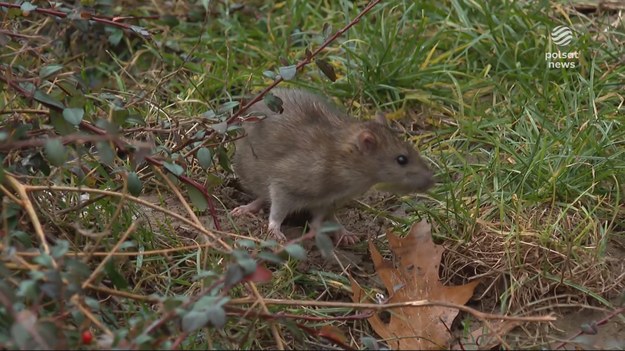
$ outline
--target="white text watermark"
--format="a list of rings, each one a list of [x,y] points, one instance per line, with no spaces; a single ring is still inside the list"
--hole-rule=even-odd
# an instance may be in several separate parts
[[[548,68],[554,68],[563,69],[574,68],[577,66],[579,58],[579,51],[574,51],[564,52],[558,49],[558,51],[545,53],[545,58]],[[554,44],[556,44],[559,48],[569,46],[573,39],[573,32],[568,26],[556,26],[551,32],[551,38]]]

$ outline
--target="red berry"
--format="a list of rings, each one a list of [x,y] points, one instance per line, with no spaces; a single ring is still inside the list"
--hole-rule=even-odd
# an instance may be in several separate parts
[[[92,333],[88,330],[84,330],[81,335],[83,345],[84,344],[91,344],[93,337]]]

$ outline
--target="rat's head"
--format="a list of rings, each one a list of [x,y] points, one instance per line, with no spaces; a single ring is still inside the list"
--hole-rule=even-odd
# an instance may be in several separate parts
[[[355,140],[358,151],[362,156],[360,167],[367,168],[381,190],[397,193],[423,192],[430,188],[434,183],[433,173],[413,145],[400,139],[393,130],[388,127],[383,117],[379,115],[375,121],[366,122],[356,131]]]

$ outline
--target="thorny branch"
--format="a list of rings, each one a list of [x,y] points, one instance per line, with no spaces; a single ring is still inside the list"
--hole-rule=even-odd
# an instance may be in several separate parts
[[[149,31],[137,26],[127,24],[119,21],[130,19],[139,19],[141,18],[156,19],[160,16],[131,17],[133,16],[121,17],[112,17],[96,15],[83,11],[77,14],[79,19],[84,20],[92,20],[104,24],[117,27],[128,30],[146,39],[151,37]],[[68,17],[68,14],[64,12],[48,8],[43,8],[37,7],[34,12],[42,14],[64,18]],[[20,8],[21,4],[16,4],[4,2],[0,2],[0,7],[13,8]],[[75,14],[69,14],[70,18]]]

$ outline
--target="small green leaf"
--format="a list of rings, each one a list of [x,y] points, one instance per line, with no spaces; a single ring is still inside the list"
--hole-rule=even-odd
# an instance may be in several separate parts
[[[145,247],[142,245],[141,245],[138,250],[140,254],[138,256],[137,254],[136,264],[135,273],[142,271],[143,264],[145,256],[144,255]]]
[[[37,294],[37,290],[38,283],[34,280],[28,280],[30,279],[21,281],[17,290],[17,296],[20,297],[31,299],[35,298]]]
[[[216,113],[212,110],[208,110],[202,114],[202,117],[208,119],[212,119],[216,117]]]
[[[206,313],[212,325],[217,328],[223,328],[226,322],[226,315],[225,310],[221,307],[214,307],[209,310]]]
[[[211,127],[214,130],[218,133],[223,135],[224,134],[226,133],[228,125],[225,121],[216,124],[212,124]]]
[[[192,309],[198,311],[206,311],[213,307],[213,306],[218,305],[221,299],[219,296],[216,296],[207,295],[203,296],[194,303]]]
[[[33,98],[37,101],[49,107],[54,107],[61,110],[65,108],[65,107],[61,102],[50,95],[38,89],[36,90],[35,90]]]
[[[220,275],[213,271],[200,270],[200,272],[193,277],[193,281],[196,281],[207,278],[215,278],[220,276]]]
[[[218,110],[218,112],[223,113],[229,112],[231,111],[238,106],[239,106],[239,102],[237,101],[228,101],[220,106]]]
[[[132,25],[131,28],[131,30],[140,35],[146,38],[149,38],[150,36],[150,35],[149,31],[142,27],[134,25]]]
[[[324,222],[321,227],[320,230],[321,233],[329,233],[334,232],[341,229],[342,227],[339,223],[333,222]]]
[[[193,186],[189,184],[186,184],[188,194],[191,201],[196,208],[200,211],[204,211],[208,208],[208,203],[206,198],[202,192]]]
[[[121,41],[123,38],[124,34],[122,30],[117,28],[112,28],[106,31],[110,33],[108,39],[109,43],[113,46],[117,46]]]
[[[11,333],[10,337],[19,349],[24,349],[45,348],[44,345],[39,345],[35,339],[33,338],[31,333],[35,328],[37,321],[37,316],[31,310],[25,309],[18,312],[15,319],[16,320],[11,327]]]
[[[128,182],[127,186],[130,193],[132,195],[136,197],[140,195],[142,189],[142,185],[141,181],[138,176],[135,172],[129,172],[128,175]]]
[[[375,338],[367,336],[363,336],[360,340],[363,345],[365,348],[365,350],[380,350],[379,344]]]
[[[227,153],[225,149],[222,145],[220,145],[217,150],[217,154],[219,163],[222,168],[229,173],[232,173],[232,170],[230,166],[230,161],[228,157]]]
[[[335,82],[337,78],[333,66],[330,65],[327,60],[321,59],[317,59],[316,58],[315,63],[325,76],[329,78],[332,82]]]
[[[115,131],[119,126],[123,126],[126,124],[130,117],[130,111],[127,109],[120,108],[122,109],[115,108],[112,113],[112,122],[106,121],[115,128]]]
[[[210,0],[201,0],[201,3],[204,8],[204,9],[207,13],[209,10],[209,8]]]
[[[580,327],[580,328],[585,334],[592,335],[596,335],[598,332],[597,322],[593,321],[589,323],[583,323]]]
[[[84,110],[81,108],[65,108],[63,111],[63,116],[66,121],[71,124],[75,126],[79,125],[83,118],[84,114]]]
[[[306,251],[301,245],[297,244],[291,244],[287,246],[286,245],[285,250],[290,256],[295,258],[299,260],[303,260],[307,258],[307,253]]]
[[[20,7],[21,11],[25,13],[25,15],[37,9],[37,6],[29,2],[23,2]]]
[[[334,245],[331,238],[326,234],[322,232],[318,232],[315,236],[315,242],[321,253],[323,258],[327,258],[330,257],[334,248]]]
[[[146,334],[140,334],[140,335],[136,337],[133,341],[136,345],[141,345],[149,343],[153,341],[154,339],[155,338],[150,335]]]
[[[200,165],[203,169],[207,169],[212,166],[213,161],[212,160],[212,156],[210,150],[207,148],[203,147],[198,150],[196,155],[199,163]]]
[[[241,250],[234,250],[232,253],[238,265],[243,269],[243,273],[245,276],[250,274],[254,272],[257,268],[257,264],[255,260],[246,252]]]
[[[105,269],[106,274],[116,288],[122,289],[126,289],[128,286],[128,284],[126,280],[123,275],[119,273],[113,262],[114,261],[110,261],[105,264]]]
[[[163,166],[169,171],[176,176],[179,176],[183,174],[184,173],[184,169],[179,165],[174,163],[164,162],[163,161]]]
[[[64,240],[58,240],[55,246],[53,246],[51,252],[51,256],[55,258],[59,258],[66,254],[69,250],[70,244],[68,241]]]
[[[264,102],[271,111],[282,114],[283,110],[283,101],[278,97],[271,93],[269,93],[264,96],[263,100]]]
[[[49,77],[61,70],[63,67],[63,65],[57,64],[50,64],[52,65],[47,65],[42,67],[39,72],[39,77],[40,79],[44,79]]]
[[[275,264],[280,264],[284,263],[284,260],[278,256],[271,252],[263,251],[257,254],[258,258],[268,262],[277,263]]]
[[[57,133],[61,135],[67,135],[76,132],[77,128],[66,121],[61,112],[57,110],[52,109],[50,112],[50,118],[52,125]]]
[[[263,72],[263,76],[264,76],[271,79],[275,79],[276,77],[276,73],[272,71],[265,71]]]
[[[108,165],[110,165],[114,162],[115,154],[109,143],[105,141],[99,141],[101,142],[96,142],[96,148],[98,152],[99,158],[102,162]]]
[[[46,143],[44,148],[45,148],[46,157],[50,164],[56,166],[60,166],[64,164],[67,158],[66,149],[59,139],[49,139]]]
[[[203,327],[207,324],[211,317],[204,311],[199,311],[191,310],[183,316],[182,321],[182,330],[188,333],[192,332]]]
[[[231,264],[226,271],[224,282],[227,286],[232,286],[240,282],[244,277],[243,268],[238,265],[232,264]]]
[[[286,81],[292,80],[296,75],[297,71],[296,65],[292,65],[288,66],[285,66],[279,67],[279,72],[281,77]]]
[[[41,254],[33,259],[34,262],[45,267],[52,268],[53,264],[53,261],[51,256],[45,253],[41,253]]]
[[[255,241],[248,239],[240,239],[235,242],[235,243],[237,246],[247,248],[256,248],[256,246],[257,246]]]

